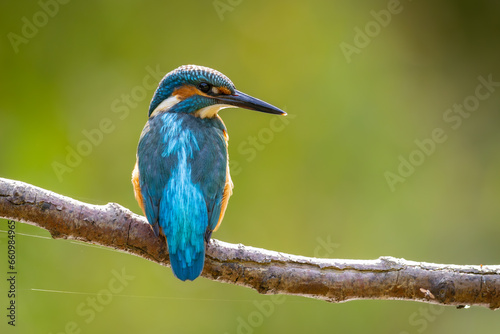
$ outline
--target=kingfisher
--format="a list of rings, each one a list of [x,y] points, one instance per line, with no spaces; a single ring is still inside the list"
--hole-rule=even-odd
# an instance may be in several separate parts
[[[196,279],[201,273],[204,265],[206,244],[210,241],[212,233],[218,229],[224,216],[233,188],[229,169],[228,146],[228,136],[226,128],[218,113],[223,108],[238,107],[278,115],[287,115],[281,109],[237,90],[230,79],[216,70],[206,67],[194,65],[184,65],[166,74],[160,82],[154,94],[149,107],[148,119],[140,137],[132,179],[135,197],[157,237],[162,233],[166,238],[171,265],[174,275],[182,281]]]

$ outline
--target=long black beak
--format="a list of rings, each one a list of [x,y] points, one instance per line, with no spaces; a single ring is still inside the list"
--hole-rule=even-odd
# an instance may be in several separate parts
[[[236,89],[234,95],[220,95],[215,98],[221,103],[219,104],[225,104],[234,106],[246,109],[258,111],[266,113],[281,115],[288,115],[284,111],[268,103],[241,92]]]

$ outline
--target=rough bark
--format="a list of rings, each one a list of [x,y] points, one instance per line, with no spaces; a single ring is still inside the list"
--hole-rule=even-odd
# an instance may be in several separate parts
[[[202,276],[208,279],[252,288],[263,294],[283,294],[303,296],[333,302],[343,302],[359,299],[409,300],[444,305],[476,305],[496,309],[500,307],[500,266],[447,265],[409,261],[390,257],[381,257],[376,260],[350,260],[309,258],[213,240],[208,246],[205,265]],[[74,239],[113,248],[139,256],[165,266],[169,266],[168,249],[164,238],[156,238],[145,218],[115,203],[100,206],[81,202],[22,182],[0,178],[0,217],[32,224],[48,230],[54,238]]]

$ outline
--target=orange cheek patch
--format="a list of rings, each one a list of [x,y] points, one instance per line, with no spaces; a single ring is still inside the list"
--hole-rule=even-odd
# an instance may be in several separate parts
[[[217,87],[220,92],[226,95],[230,95],[232,94],[230,90],[228,88],[224,87]]]
[[[179,100],[184,100],[196,94],[197,95],[201,95],[202,93],[195,87],[190,85],[186,85],[178,88],[172,93],[173,96],[177,96]]]
[[[210,96],[202,92],[197,88],[195,86],[189,85],[185,85],[178,88],[173,91],[172,96],[176,96],[179,100],[184,100],[194,95],[199,95],[203,96],[210,97]],[[232,93],[228,88],[224,87],[216,87],[219,91],[219,93],[227,95],[231,95]]]

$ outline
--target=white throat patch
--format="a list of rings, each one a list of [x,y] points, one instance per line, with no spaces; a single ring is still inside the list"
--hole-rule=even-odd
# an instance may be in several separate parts
[[[176,95],[174,95],[164,100],[157,106],[153,112],[152,112],[150,117],[152,117],[163,111],[167,111],[175,105],[181,101],[181,100],[178,99]]]
[[[235,107],[235,106],[223,104],[214,104],[216,105],[211,105],[200,109],[194,113],[195,115],[196,116],[203,119],[204,118],[213,118],[218,113],[220,109]]]

